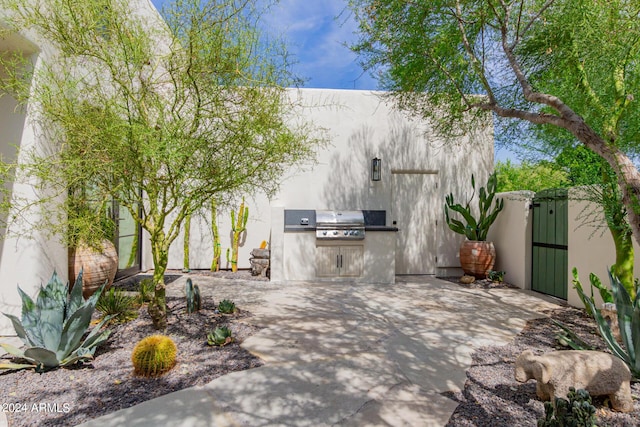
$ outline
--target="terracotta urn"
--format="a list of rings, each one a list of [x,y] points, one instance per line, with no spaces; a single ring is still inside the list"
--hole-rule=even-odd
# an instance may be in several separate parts
[[[460,260],[461,266],[465,274],[473,276],[479,279],[483,279],[487,277],[488,272],[493,269],[496,255],[495,248],[493,242],[483,241],[473,241],[467,240],[460,246]]]
[[[69,248],[69,254],[68,273],[71,286],[82,269],[83,273],[83,295],[85,299],[94,293],[107,281],[106,291],[113,283],[118,267],[118,257],[116,249],[113,243],[106,238],[102,243],[102,250],[98,250],[85,244],[80,244],[75,248]]]

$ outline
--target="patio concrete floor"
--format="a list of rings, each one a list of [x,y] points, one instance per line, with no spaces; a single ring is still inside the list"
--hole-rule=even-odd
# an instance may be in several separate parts
[[[202,293],[234,300],[238,306],[254,313],[246,321],[264,328],[242,343],[243,347],[266,361],[263,367],[224,375],[203,387],[188,388],[87,422],[83,426],[284,426],[444,426],[458,404],[440,393],[463,389],[473,350],[480,346],[505,344],[521,331],[527,320],[542,316],[541,310],[558,307],[552,300],[531,292],[513,289],[469,289],[428,276],[399,276],[395,285],[320,283],[279,284],[267,282],[234,281],[193,276]],[[170,292],[181,292],[186,275],[170,286]]]

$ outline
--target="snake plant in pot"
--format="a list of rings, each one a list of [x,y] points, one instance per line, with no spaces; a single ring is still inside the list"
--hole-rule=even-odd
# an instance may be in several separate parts
[[[452,231],[463,235],[467,238],[460,247],[460,258],[461,266],[465,273],[480,278],[485,278],[493,268],[495,261],[495,248],[492,242],[486,241],[488,232],[500,212],[504,207],[504,200],[495,197],[497,184],[497,177],[494,172],[488,179],[486,186],[480,188],[478,192],[478,210],[474,209],[471,205],[476,193],[475,178],[472,174],[471,181],[473,193],[464,206],[454,202],[454,198],[452,193],[446,196],[446,202],[444,207],[446,223]],[[450,216],[450,211],[459,214],[462,220],[457,219]],[[480,213],[476,218],[474,212]]]

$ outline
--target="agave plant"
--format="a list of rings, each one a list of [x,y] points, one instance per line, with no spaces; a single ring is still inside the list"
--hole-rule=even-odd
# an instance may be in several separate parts
[[[582,300],[588,307],[594,315],[597,322],[598,330],[612,353],[624,361],[629,367],[631,372],[634,377],[640,379],[640,293],[637,293],[633,301],[628,292],[618,278],[609,269],[609,275],[611,283],[613,297],[617,311],[618,320],[622,345],[617,342],[609,325],[595,305],[592,299],[587,297],[583,292],[581,288],[575,287],[579,295]]]
[[[234,341],[231,330],[226,327],[217,327],[214,331],[210,331],[207,336],[207,341],[208,345],[214,346],[224,346]]]
[[[231,314],[235,312],[236,311],[236,307],[234,302],[233,302],[229,300],[225,299],[219,302],[218,308],[219,312],[225,314]]]
[[[27,347],[24,351],[8,344],[0,344],[4,350],[25,363],[0,363],[0,369],[7,370],[33,368],[40,373],[61,366],[66,366],[93,358],[96,347],[108,339],[110,331],[100,331],[101,327],[110,320],[111,316],[107,316],[91,330],[83,341],[83,337],[89,326],[96,303],[106,284],[102,285],[89,299],[85,300],[82,295],[82,270],[78,275],[70,293],[67,284],[62,283],[55,272],[45,287],[41,287],[35,303],[18,285],[18,291],[22,300],[21,320],[13,315],[4,313],[12,322],[17,335]]]

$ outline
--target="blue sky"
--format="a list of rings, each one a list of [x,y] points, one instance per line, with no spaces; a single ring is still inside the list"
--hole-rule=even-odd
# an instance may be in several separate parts
[[[346,0],[281,0],[264,18],[264,23],[271,34],[283,36],[287,40],[289,51],[293,56],[295,64],[294,72],[305,80],[304,87],[346,89],[377,89],[376,81],[358,65],[356,55],[344,44],[355,40],[356,23],[346,7]],[[159,11],[164,0],[152,0],[153,3]]]
[[[283,36],[288,41],[289,50],[296,62],[294,70],[297,75],[305,79],[304,87],[315,88],[374,90],[378,88],[376,81],[359,66],[356,55],[346,46],[357,39],[355,35],[357,27],[352,15],[346,8],[347,0],[281,0],[264,18],[264,23],[271,34]],[[499,150],[496,147],[496,160],[515,159],[514,155],[504,148]],[[165,0],[151,0],[159,11]]]

